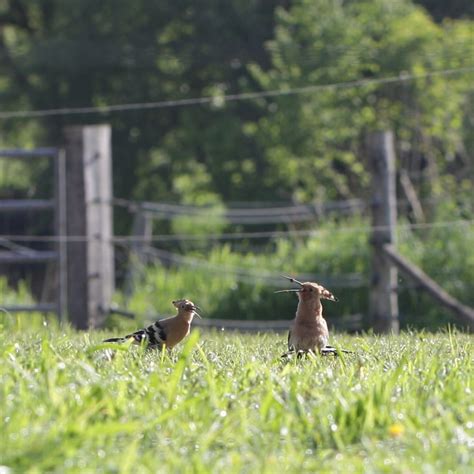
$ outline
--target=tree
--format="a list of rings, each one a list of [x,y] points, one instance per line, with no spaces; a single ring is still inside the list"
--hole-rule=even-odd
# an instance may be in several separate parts
[[[459,153],[466,138],[462,125],[464,117],[472,116],[472,112],[463,106],[472,87],[471,75],[467,73],[454,75],[435,75],[414,80],[323,89],[308,94],[281,96],[264,102],[269,113],[250,129],[265,152],[265,164],[271,171],[265,185],[297,200],[305,200],[360,197],[366,192],[368,180],[364,159],[364,135],[368,129],[393,128],[398,138],[400,165],[412,172],[421,172],[428,166],[449,172],[449,160],[462,160]],[[432,71],[473,66],[471,22],[454,22],[441,26],[435,24],[423,10],[404,0],[375,0],[340,2],[325,0],[299,0],[288,10],[278,9],[275,37],[268,45],[272,60],[272,68],[265,70],[255,64],[251,68],[262,88],[283,90],[311,85],[337,84],[360,80],[415,75],[421,76]],[[430,191],[440,186],[438,182],[427,184]]]
[[[0,4],[0,46],[3,57],[0,76],[7,85],[0,96],[4,109],[46,109],[132,102],[153,102],[238,92],[255,87],[254,80],[245,66],[250,60],[264,66],[270,62],[263,44],[273,32],[273,11],[276,5],[285,5],[285,1],[220,2],[216,0],[206,0],[199,3],[184,1],[163,2],[107,0],[98,3],[90,0],[8,0]],[[114,186],[116,195],[124,198],[215,201],[240,198],[257,187],[251,162],[247,160],[245,179],[241,177],[240,160],[254,157],[253,145],[242,132],[242,122],[258,117],[259,111],[252,103],[243,102],[227,107],[202,106],[139,111],[105,116],[76,115],[45,118],[40,121],[13,120],[2,125],[3,142],[25,142],[25,137],[18,137],[18,129],[28,130],[28,142],[59,144],[63,125],[108,120],[114,129]]]
[[[4,110],[53,108],[170,100],[215,95],[213,105],[152,109],[108,115],[59,116],[32,120],[19,119],[1,123],[2,143],[59,144],[64,124],[111,121],[113,129],[115,195],[126,198],[204,203],[220,203],[235,200],[289,200],[305,201],[364,196],[368,179],[363,160],[363,135],[368,128],[389,127],[397,132],[402,167],[412,171],[434,168],[451,171],[471,166],[469,148],[473,144],[472,108],[467,107],[470,87],[469,74],[357,87],[320,90],[314,93],[229,103],[221,99],[224,94],[286,89],[424,72],[472,65],[472,21],[458,20],[436,25],[424,11],[407,0],[313,0],[231,1],[224,4],[217,0],[160,2],[117,0],[34,0],[5,0],[0,3],[0,99]],[[36,182],[46,182],[47,173],[40,169]]]
[[[423,6],[433,17],[435,21],[440,22],[447,18],[455,19],[460,18],[474,18],[474,3],[470,0],[451,0],[447,2],[444,0],[415,0],[416,3]]]

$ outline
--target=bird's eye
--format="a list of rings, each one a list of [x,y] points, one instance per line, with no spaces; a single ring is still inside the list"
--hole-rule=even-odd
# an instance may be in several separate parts
[[[181,308],[183,308],[184,310],[185,306],[184,303],[183,305],[182,303]]]
[[[314,290],[311,288],[308,290],[311,292]]]

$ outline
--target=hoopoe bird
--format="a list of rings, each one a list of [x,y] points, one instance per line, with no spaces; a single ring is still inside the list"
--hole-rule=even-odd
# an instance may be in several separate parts
[[[103,342],[124,342],[133,338],[133,343],[138,344],[146,343],[147,348],[161,350],[164,346],[170,350],[181,341],[189,334],[192,321],[195,315],[201,317],[196,311],[201,309],[191,301],[186,299],[171,301],[178,312],[176,316],[157,321],[145,328],[122,337],[105,339]]]
[[[313,282],[302,282],[290,277],[285,277],[293,283],[299,284],[300,288],[294,289],[279,290],[275,293],[292,292],[296,292],[299,300],[294,321],[291,326],[288,336],[288,353],[284,354],[284,357],[296,352],[298,356],[309,353],[320,353],[323,355],[333,354],[337,356],[338,352],[335,348],[328,345],[329,339],[329,333],[327,323],[323,316],[323,308],[321,303],[321,299],[326,299],[334,302],[338,301],[334,295],[323,286]],[[342,352],[350,352],[348,351],[342,350]]]

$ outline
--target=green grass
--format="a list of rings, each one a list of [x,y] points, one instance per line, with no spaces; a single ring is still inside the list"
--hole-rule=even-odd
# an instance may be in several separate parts
[[[332,342],[358,352],[340,359],[318,358],[282,363],[279,357],[285,346],[285,334],[245,335],[195,332],[170,358],[165,354],[144,352],[141,348],[118,346],[113,359],[105,358],[101,332],[79,333],[53,325],[22,327],[7,321],[0,336],[2,351],[0,368],[2,436],[0,446],[0,465],[9,467],[13,473],[131,473],[164,472],[189,473],[223,472],[274,473],[284,472],[473,473],[474,417],[472,338],[468,335],[457,333],[405,333],[398,337],[352,336],[336,335]]]

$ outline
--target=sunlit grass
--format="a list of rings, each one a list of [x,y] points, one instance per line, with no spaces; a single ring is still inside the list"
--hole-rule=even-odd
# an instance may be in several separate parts
[[[113,358],[107,357],[101,340],[105,333],[79,333],[66,329],[36,326],[19,331],[7,322],[1,334],[2,358],[0,368],[2,392],[1,411],[2,423],[1,464],[16,472],[300,472],[472,472],[474,440],[473,356],[471,336],[449,332],[436,334],[406,333],[399,337],[352,336],[336,335],[333,343],[357,351],[340,359],[318,358],[281,363],[280,356],[285,347],[285,334],[245,335],[195,332],[173,355],[146,352],[136,347],[118,346]]]

